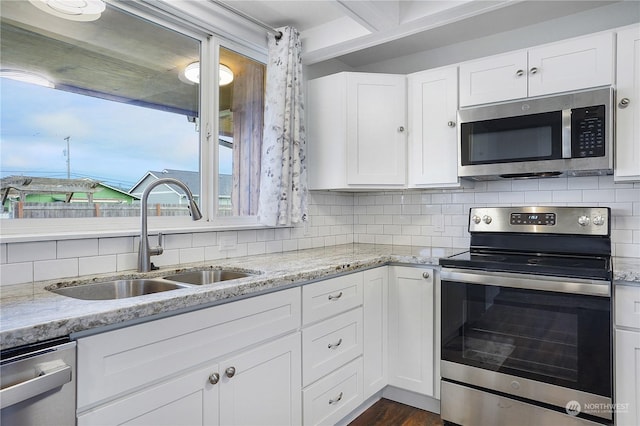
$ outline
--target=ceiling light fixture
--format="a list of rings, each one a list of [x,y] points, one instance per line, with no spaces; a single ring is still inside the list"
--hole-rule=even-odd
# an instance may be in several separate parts
[[[200,62],[194,62],[188,65],[187,65],[179,77],[183,81],[187,80],[189,82],[198,84],[200,80]],[[231,69],[227,66],[223,64],[220,64],[219,69],[219,86],[224,86],[229,84],[234,80],[234,75]]]
[[[0,77],[6,78],[18,81],[50,88],[54,88],[55,84],[45,77],[37,74],[26,71],[7,69],[0,69]]]
[[[104,1],[100,0],[28,0],[37,8],[51,15],[64,19],[76,21],[82,21],[87,22],[99,19],[102,13],[106,8]]]

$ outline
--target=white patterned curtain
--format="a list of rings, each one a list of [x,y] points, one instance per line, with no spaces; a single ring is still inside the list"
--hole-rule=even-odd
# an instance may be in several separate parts
[[[264,126],[261,163],[261,174],[258,215],[261,223],[271,226],[284,226],[298,223],[306,220],[307,214],[306,135],[305,137],[301,45],[298,31],[291,27],[279,28],[283,36],[278,40],[269,36],[269,55],[267,69]]]

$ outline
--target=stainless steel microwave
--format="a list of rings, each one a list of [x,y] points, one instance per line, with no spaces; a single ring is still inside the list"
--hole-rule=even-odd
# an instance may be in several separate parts
[[[565,174],[576,176],[613,174],[613,88],[601,88],[552,96],[526,99],[462,109],[458,110],[458,173],[460,177],[478,180],[556,176]]]

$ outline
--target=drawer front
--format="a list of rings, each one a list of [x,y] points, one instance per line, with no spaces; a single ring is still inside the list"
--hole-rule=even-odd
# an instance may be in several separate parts
[[[357,408],[363,401],[362,391],[363,387],[363,367],[362,356],[310,386],[303,391],[303,425],[333,425]]]
[[[78,410],[82,411],[99,403],[145,385],[159,381],[168,376],[232,352],[299,328],[301,315],[300,288],[285,290],[145,323],[84,338],[78,340]]]
[[[640,286],[616,285],[614,289],[615,305],[615,320],[616,326],[632,327],[633,328],[640,329]]]
[[[303,325],[312,323],[346,311],[363,304],[363,273],[360,272],[322,281],[307,285],[302,288],[303,312]]]
[[[303,329],[302,333],[303,361],[303,386],[307,385],[361,355],[363,350],[363,342],[362,309],[361,307]]]

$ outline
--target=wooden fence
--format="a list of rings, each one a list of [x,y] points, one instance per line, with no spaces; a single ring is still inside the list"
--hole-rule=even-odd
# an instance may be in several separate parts
[[[74,218],[97,217],[133,217],[140,216],[140,205],[105,203],[34,203],[12,202],[9,208],[9,218],[19,219],[22,218]],[[148,216],[189,216],[189,210],[186,204],[179,205],[173,204],[156,204],[148,206]]]

